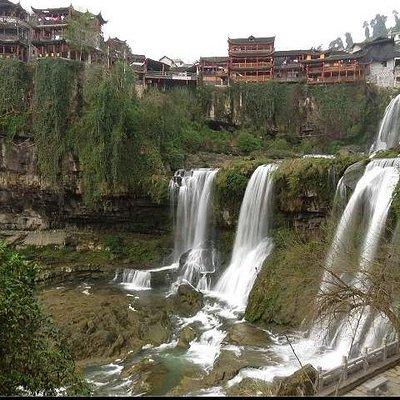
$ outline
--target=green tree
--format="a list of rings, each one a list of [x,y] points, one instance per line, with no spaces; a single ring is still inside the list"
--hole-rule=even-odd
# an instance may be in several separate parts
[[[90,54],[91,50],[100,47],[101,34],[95,23],[95,16],[87,11],[86,13],[74,12],[69,19],[67,28],[65,32],[65,38],[70,44],[72,49],[76,50],[79,54],[79,60],[82,60],[82,54]]]
[[[36,265],[26,261],[17,253],[7,248],[4,243],[0,243],[0,386],[0,395],[10,396],[27,394],[36,395],[55,395],[60,388],[70,395],[83,394],[88,394],[88,388],[76,370],[74,362],[66,346],[66,341],[51,322],[44,314],[36,297],[36,287],[35,282],[38,270]]]

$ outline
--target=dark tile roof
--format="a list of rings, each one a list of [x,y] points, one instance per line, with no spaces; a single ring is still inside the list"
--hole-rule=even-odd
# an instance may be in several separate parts
[[[229,57],[223,56],[217,56],[215,57],[200,57],[200,62],[204,61],[207,62],[219,63],[220,62],[227,62],[229,61]]]
[[[43,9],[31,7],[32,11],[36,14],[42,14],[46,15],[47,13],[51,13],[68,14],[70,11],[72,7],[71,6],[69,7],[49,8],[43,8]]]
[[[144,55],[132,54],[131,59],[132,62],[145,62],[146,60],[146,56]]]
[[[309,50],[293,50],[279,51],[275,51],[274,53],[275,57],[284,57],[297,55],[310,54],[317,55],[323,53],[312,49],[307,49]]]
[[[257,43],[270,43],[275,41],[275,36],[269,37],[258,37],[250,36],[247,38],[228,38],[228,42],[234,44]]]
[[[18,9],[22,11],[26,14],[27,14],[27,11],[23,8],[19,2],[18,3],[14,3],[8,0],[0,0],[0,8],[9,8]]]

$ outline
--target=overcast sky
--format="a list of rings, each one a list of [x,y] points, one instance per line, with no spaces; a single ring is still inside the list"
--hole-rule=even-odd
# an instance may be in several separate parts
[[[352,33],[354,41],[363,40],[364,32],[362,26],[364,20],[371,20],[378,12],[389,17],[387,26],[393,26],[392,10],[397,8],[400,12],[400,2],[396,0],[336,0],[332,1],[316,0],[203,0],[199,1],[181,0],[72,0],[73,7],[97,13],[101,11],[105,19],[109,21],[104,29],[105,37],[115,36],[128,41],[134,53],[144,54],[148,57],[158,59],[165,55],[175,58],[181,58],[187,62],[195,61],[201,56],[227,55],[227,37],[276,36],[275,46],[279,50],[307,48],[320,45],[326,46],[332,40],[348,31]],[[71,0],[21,0],[21,4],[30,11],[30,5],[37,8],[67,6]]]

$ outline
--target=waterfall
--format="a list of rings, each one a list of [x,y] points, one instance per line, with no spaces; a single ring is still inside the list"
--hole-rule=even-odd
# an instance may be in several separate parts
[[[144,271],[125,269],[121,271],[117,271],[113,281],[122,284],[126,289],[134,291],[142,291],[151,289],[151,275],[150,271]]]
[[[177,203],[174,225],[175,236],[174,259],[174,263],[180,263],[179,270],[180,274],[178,282],[186,281],[197,286],[201,290],[205,290],[209,289],[209,278],[207,275],[215,271],[216,260],[216,256],[211,243],[211,205],[213,184],[218,171],[217,169],[198,169],[190,171],[179,170],[170,182],[170,195],[173,206]]]
[[[381,159],[371,161],[364,172],[347,204],[339,223],[326,261],[326,270],[333,271],[349,284],[363,290],[368,289],[364,274],[368,271],[376,256],[385,227],[394,192],[400,177],[400,159]],[[337,318],[333,323],[324,322],[325,327],[322,334],[325,345],[346,355],[354,356],[367,346],[377,347],[381,345],[382,333],[382,326],[386,324],[382,317],[375,315],[368,307],[360,311],[356,311],[348,315]],[[328,293],[334,283],[330,273],[326,272],[320,289],[321,293]],[[356,262],[357,268],[352,275],[345,271],[341,270],[341,266],[351,263],[350,259],[354,254],[357,258]]]
[[[379,132],[377,137],[374,143],[371,148],[370,153],[372,153],[383,150],[387,150],[395,147],[400,144],[400,94],[390,102],[387,108],[383,119],[381,123]]]
[[[272,174],[278,167],[275,165],[266,165],[260,167],[255,171],[248,184],[241,208],[238,226],[230,264],[225,272],[216,285],[215,290],[219,295],[231,305],[241,310],[246,307],[249,295],[256,278],[265,260],[273,249],[273,243],[271,238],[267,236],[269,227],[271,222],[272,208],[273,184]]]

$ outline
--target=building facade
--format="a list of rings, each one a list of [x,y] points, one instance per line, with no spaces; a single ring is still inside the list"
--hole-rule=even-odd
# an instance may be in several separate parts
[[[207,85],[220,86],[224,86],[228,85],[229,79],[229,57],[201,57],[198,66],[197,72],[202,84]]]
[[[31,38],[32,30],[29,21],[29,14],[22,8],[20,4],[15,4],[8,0],[0,0],[0,59],[5,59],[10,58],[19,60],[25,62],[29,61],[31,48]]]
[[[92,62],[101,60],[103,58],[102,49],[102,27],[106,22],[101,15],[95,15],[88,13],[93,22],[89,36],[84,30],[81,34],[79,46],[71,46],[71,42],[67,40],[67,31],[72,19],[82,13],[71,7],[40,9],[32,8],[33,14],[31,20],[33,31],[32,43],[36,50],[36,56],[39,58],[62,58]]]
[[[273,58],[275,37],[268,37],[258,38],[251,36],[247,38],[228,39],[229,73],[229,79],[235,83],[258,82],[264,82],[273,79]]]

